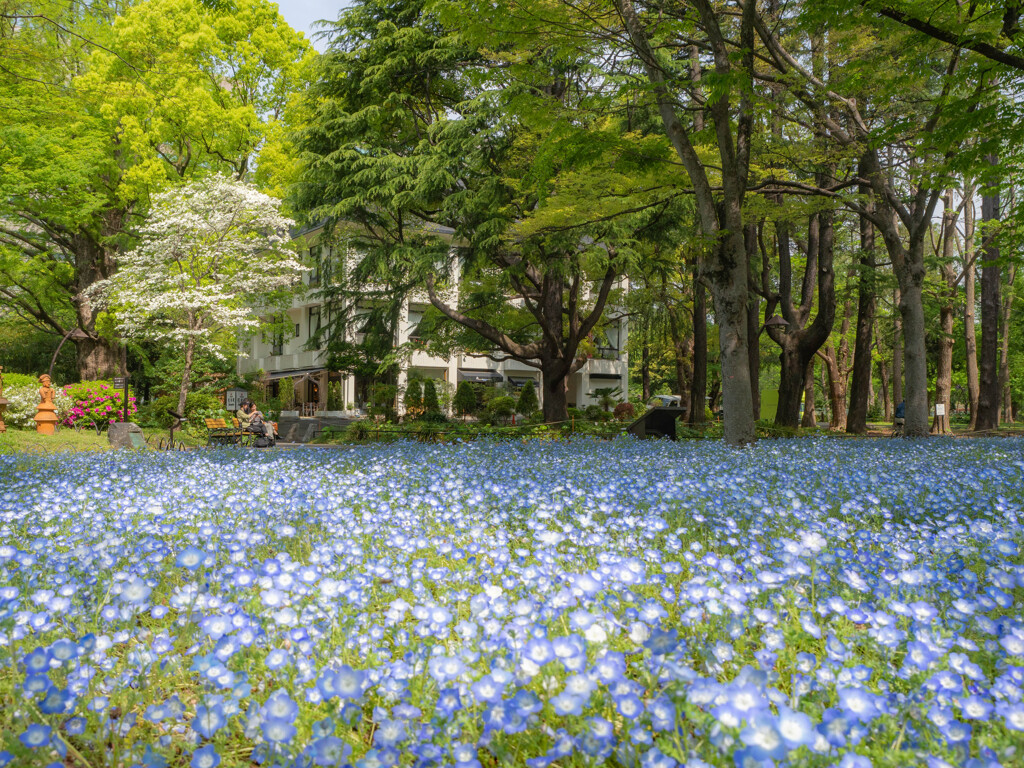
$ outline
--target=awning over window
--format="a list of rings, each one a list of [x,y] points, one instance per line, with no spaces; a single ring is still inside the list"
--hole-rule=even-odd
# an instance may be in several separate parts
[[[458,380],[479,383],[501,383],[504,379],[500,372],[487,369],[460,369],[458,372]]]
[[[598,380],[603,380],[621,382],[622,378],[621,374],[614,374],[592,373],[589,377],[591,381]]]
[[[536,385],[537,383],[535,378],[528,376],[524,377],[520,376],[509,376],[508,381],[518,388],[520,388],[528,382],[532,382]]]
[[[322,366],[318,367],[270,372],[266,374],[266,379],[270,381],[279,380],[285,378],[309,378],[312,374],[317,374],[325,370]]]

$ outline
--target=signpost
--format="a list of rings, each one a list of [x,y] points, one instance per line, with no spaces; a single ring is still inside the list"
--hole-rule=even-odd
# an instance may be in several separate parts
[[[126,375],[122,377],[114,377],[113,381],[114,389],[123,389],[122,418],[122,422],[127,422],[128,404],[128,382],[129,376]]]

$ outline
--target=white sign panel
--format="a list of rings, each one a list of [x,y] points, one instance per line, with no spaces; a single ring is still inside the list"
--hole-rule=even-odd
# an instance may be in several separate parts
[[[239,410],[247,395],[247,391],[242,389],[228,389],[225,394],[225,409],[233,412]]]
[[[945,405],[941,403],[937,403],[935,406],[935,416],[945,416]]]

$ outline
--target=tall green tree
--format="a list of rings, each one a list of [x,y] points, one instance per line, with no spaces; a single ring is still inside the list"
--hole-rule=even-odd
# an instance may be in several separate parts
[[[152,192],[217,170],[243,179],[253,170],[255,159],[281,113],[308,47],[266,0],[241,0],[215,8],[194,0],[149,0],[140,3],[72,4],[57,26],[48,19],[31,19],[17,29],[18,45],[32,39],[36,56],[19,61],[17,71],[0,72],[0,111],[9,116],[0,127],[0,293],[29,321],[60,336],[77,325],[87,336],[77,343],[79,376],[91,379],[111,373],[118,365],[117,345],[107,335],[87,288],[115,274],[119,254],[130,246]]]
[[[488,44],[415,1],[388,4],[367,0],[342,14],[310,97],[310,119],[300,142],[305,167],[296,202],[310,218],[352,222],[359,230],[352,237],[362,256],[349,277],[349,306],[357,291],[382,289],[381,300],[401,301],[419,287],[442,318],[472,332],[478,352],[519,361],[542,372],[544,418],[554,422],[567,418],[567,378],[579,369],[641,239],[663,231],[673,197],[651,182],[652,159],[665,158],[665,142],[658,136],[624,136],[619,125],[580,107],[601,72],[530,38]]]

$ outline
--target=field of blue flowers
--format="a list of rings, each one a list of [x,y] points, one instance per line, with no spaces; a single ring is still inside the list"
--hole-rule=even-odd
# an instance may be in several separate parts
[[[334,449],[0,456],[0,765],[75,768],[110,766],[530,766],[887,766],[1024,765],[1024,440],[891,441],[813,439],[765,442],[741,452],[706,442],[632,442],[409,444]]]

